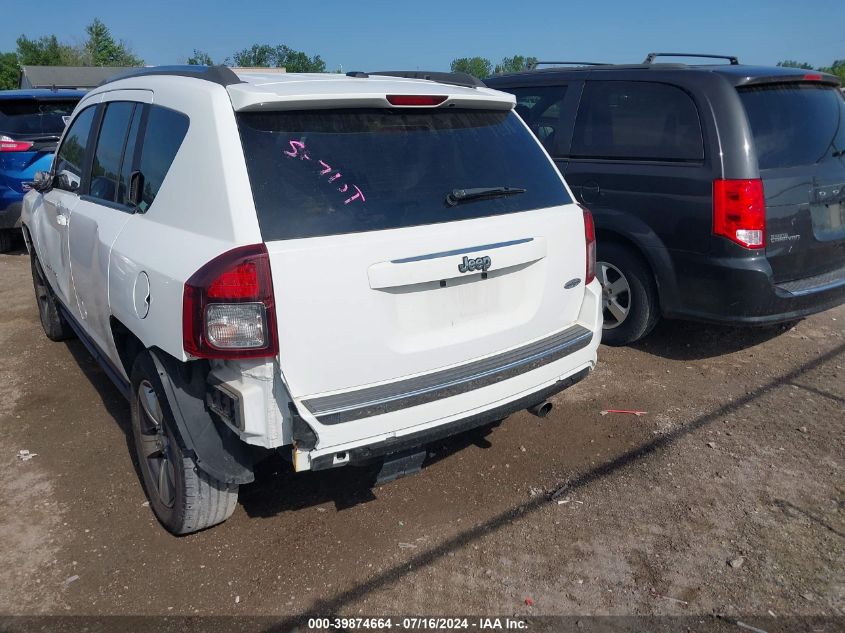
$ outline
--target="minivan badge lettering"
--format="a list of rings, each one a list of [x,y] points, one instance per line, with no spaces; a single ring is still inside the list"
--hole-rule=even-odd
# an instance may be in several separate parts
[[[482,271],[486,272],[491,267],[492,261],[490,257],[486,256],[475,258],[469,258],[465,255],[462,261],[458,266],[459,272],[464,273],[474,271]]]

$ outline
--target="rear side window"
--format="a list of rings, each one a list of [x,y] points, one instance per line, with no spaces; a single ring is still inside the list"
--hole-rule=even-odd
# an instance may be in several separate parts
[[[541,141],[549,152],[553,153],[560,135],[559,129],[562,103],[566,94],[566,86],[539,86],[535,87],[526,87],[504,88],[505,91],[515,95],[517,101],[515,111],[519,114]]]
[[[556,170],[527,130],[511,111],[384,109],[353,109],[282,112],[238,113],[237,118],[260,227],[265,241],[389,229],[478,218],[566,204],[571,202]],[[452,190],[491,187],[523,188],[526,193],[474,200],[451,206],[445,200]]]
[[[65,136],[56,156],[54,172],[57,178],[56,184],[57,188],[75,191],[79,188],[82,179],[83,167],[91,129],[97,106],[90,106],[81,112],[76,118]]]
[[[833,153],[845,151],[845,102],[838,90],[809,83],[753,87],[740,89],[739,93],[750,124],[760,169],[767,169],[816,164]]]
[[[704,157],[704,147],[698,111],[691,97],[677,86],[652,82],[594,81],[586,84],[575,126],[571,154],[576,157],[618,159],[667,161],[701,161]]]
[[[16,99],[12,100],[0,100],[0,134],[8,135],[14,138],[19,137],[35,137],[41,135],[59,137],[63,131],[69,118],[77,104],[79,100],[53,100]]]
[[[141,201],[138,206],[141,211],[146,211],[155,199],[189,128],[189,120],[186,115],[160,106],[149,106],[149,112],[143,137],[143,144],[139,168],[143,176],[143,191]]]
[[[129,102],[112,102],[107,105],[101,124],[91,172],[91,180],[89,194],[96,198],[108,201],[115,201],[118,185],[122,157],[132,116],[136,105]]]

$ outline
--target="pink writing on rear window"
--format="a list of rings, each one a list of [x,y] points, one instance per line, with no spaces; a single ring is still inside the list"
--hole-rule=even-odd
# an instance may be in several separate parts
[[[366,198],[363,192],[356,184],[343,182],[337,183],[337,181],[343,177],[341,172],[323,160],[317,160],[316,162],[319,167],[315,171],[315,176],[319,178],[326,177],[326,183],[334,183],[338,184],[337,191],[343,194],[352,194],[344,198],[344,206],[358,200],[365,203]],[[310,161],[311,157],[308,152],[304,142],[300,140],[291,140],[288,142],[290,150],[284,150],[283,154],[290,158],[306,161]]]

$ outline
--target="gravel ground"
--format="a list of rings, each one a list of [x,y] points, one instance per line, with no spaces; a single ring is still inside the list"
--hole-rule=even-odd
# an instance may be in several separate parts
[[[243,487],[236,514],[222,526],[183,538],[173,538],[159,526],[147,506],[127,448],[128,406],[78,341],[51,344],[41,332],[25,253],[0,256],[0,561],[0,614],[145,615],[440,614],[766,616],[773,621],[790,616],[844,616],[845,606],[845,306],[785,327],[740,330],[668,321],[634,348],[601,348],[599,366],[587,380],[555,398],[555,408],[545,420],[521,412],[497,426],[434,445],[423,472],[371,490],[372,470],[352,469],[294,475],[281,459],[263,462],[256,483]],[[599,414],[606,408],[641,409],[646,415]],[[20,449],[36,454],[26,461],[17,457]]]

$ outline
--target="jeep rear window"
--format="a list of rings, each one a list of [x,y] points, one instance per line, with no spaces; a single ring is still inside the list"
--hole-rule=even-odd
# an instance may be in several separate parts
[[[0,100],[0,133],[14,137],[38,135],[60,136],[66,126],[66,121],[70,116],[79,100],[53,100],[15,99],[13,100]]]
[[[280,112],[239,113],[237,117],[260,227],[266,241],[390,229],[499,215],[566,204],[571,201],[555,169],[519,118],[511,111],[387,109],[348,109]],[[452,190],[503,186],[526,189],[524,193],[470,201],[450,207],[445,199]]]
[[[780,168],[814,164],[837,152],[845,151],[845,101],[837,89],[810,83],[798,83],[744,88],[738,90],[750,124],[760,169]]]

